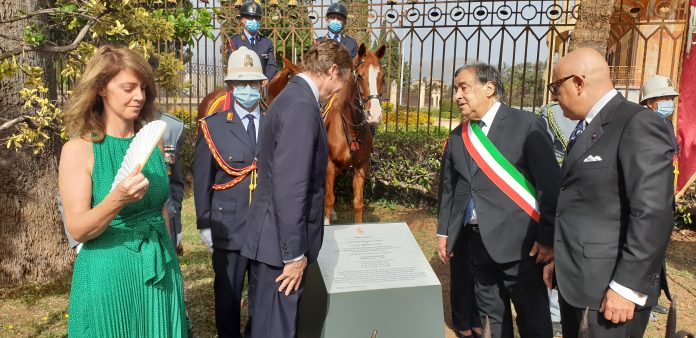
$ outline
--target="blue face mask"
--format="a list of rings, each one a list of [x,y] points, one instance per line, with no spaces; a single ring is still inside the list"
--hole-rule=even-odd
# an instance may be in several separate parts
[[[237,102],[242,106],[246,108],[250,108],[254,106],[258,102],[260,98],[260,92],[259,90],[248,85],[244,86],[235,86],[234,88],[233,95]]]
[[[672,100],[668,101],[658,101],[657,104],[657,108],[655,111],[661,118],[666,119],[668,116],[673,114],[674,110],[674,102],[675,101]]]
[[[246,28],[249,32],[254,33],[255,33],[258,31],[260,24],[256,19],[247,19],[246,24]]]
[[[335,19],[330,21],[329,22],[329,26],[328,24],[329,29],[332,33],[337,34],[342,31],[342,25],[341,21]]]

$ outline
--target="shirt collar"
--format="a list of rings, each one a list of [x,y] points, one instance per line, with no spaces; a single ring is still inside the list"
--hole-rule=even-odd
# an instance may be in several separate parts
[[[333,34],[333,38],[339,42],[341,41],[341,37],[340,33],[336,34],[330,33]]]
[[[307,74],[303,73],[296,74],[306,81],[310,87],[314,95],[317,102],[319,102],[319,90],[316,84]]]
[[[243,29],[243,32],[246,37],[246,38],[250,43],[251,41],[252,36],[256,38],[258,41],[258,33],[254,35],[252,35],[245,29]]]
[[[585,119],[587,126],[594,118],[604,107],[613,97],[617,95],[618,92],[613,88],[612,88],[602,97],[598,100],[590,110]]]
[[[243,107],[235,100],[234,103],[234,109],[236,113],[240,119],[243,119],[249,114],[253,115],[257,120],[260,119],[260,102],[257,104],[253,111],[249,112]]]
[[[495,102],[481,119],[481,120],[484,124],[484,126],[489,127],[491,126],[496,115],[501,105],[501,103],[497,101],[498,102]]]

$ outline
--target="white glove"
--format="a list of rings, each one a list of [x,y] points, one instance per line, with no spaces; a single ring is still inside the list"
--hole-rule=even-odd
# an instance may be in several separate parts
[[[208,248],[211,253],[213,252],[213,244],[212,240],[211,229],[209,228],[205,228],[207,229],[199,229],[200,236],[202,241]]]
[[[176,236],[176,242],[177,246],[179,245],[182,239],[182,233],[178,233]]]

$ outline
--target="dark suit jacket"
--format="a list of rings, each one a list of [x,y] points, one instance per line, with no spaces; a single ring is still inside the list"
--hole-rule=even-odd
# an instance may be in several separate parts
[[[575,307],[598,310],[611,280],[634,291],[648,295],[647,306],[656,304],[660,283],[660,272],[673,224],[672,205],[673,184],[672,161],[673,148],[663,123],[655,113],[626,100],[618,93],[598,114],[579,137],[567,157],[564,166],[556,220],[555,247],[556,277],[560,291],[566,302]],[[584,162],[589,155],[601,157],[601,161]]]
[[[253,51],[259,56],[264,74],[270,81],[276,73],[276,58],[273,43],[270,39],[258,33],[256,36],[258,39],[253,47],[246,37],[246,35],[242,32],[230,38],[228,42],[235,50],[242,46],[244,46]],[[228,60],[232,50],[228,45],[227,52],[227,58]]]
[[[544,122],[532,113],[501,105],[489,130],[488,137],[500,152],[536,187],[541,217],[540,224],[534,221],[485,175],[480,169],[472,176],[470,172],[471,158],[464,145],[461,134],[462,126],[457,127],[451,132],[443,157],[439,191],[438,234],[448,236],[448,250],[451,251],[464,226],[463,221],[464,212],[469,198],[473,195],[481,237],[488,252],[495,262],[502,263],[516,261],[526,258],[535,240],[546,246],[553,246],[553,235],[554,215],[559,186],[560,170],[555,158],[551,141],[546,132]]]
[[[304,254],[310,263],[316,259],[322,243],[323,231],[324,187],[326,173],[328,148],[325,129],[321,116],[319,106],[308,84],[300,77],[294,77],[271,105],[266,116],[266,123],[259,138],[258,185],[247,218],[248,231],[242,250],[242,255],[269,265],[280,267],[284,265],[283,261],[291,260]]]
[[[356,58],[355,57],[358,53],[358,45],[355,39],[349,36],[342,34],[341,33],[340,44],[342,45],[347,49],[352,59]],[[325,38],[330,40],[333,35],[329,36],[328,34],[324,36],[317,38],[316,41],[320,41],[320,40]]]
[[[210,228],[214,247],[229,250],[240,250],[244,239],[246,221],[245,217],[249,208],[249,187],[251,180],[251,175],[230,188],[222,190],[213,190],[212,185],[217,184],[224,184],[235,178],[227,173],[217,164],[205,139],[203,133],[199,131],[195,152],[194,173],[194,197],[198,229]],[[259,147],[254,152],[246,130],[240,117],[234,111],[234,104],[229,107],[223,107],[221,111],[205,117],[211,138],[221,156],[231,167],[240,169],[251,164],[258,153]],[[262,112],[259,122],[259,128],[263,127],[265,120]],[[232,120],[227,119],[228,113],[232,113]],[[242,116],[247,114],[243,111]]]

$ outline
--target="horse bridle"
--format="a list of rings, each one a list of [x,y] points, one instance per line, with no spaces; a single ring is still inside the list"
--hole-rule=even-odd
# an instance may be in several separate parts
[[[377,99],[380,105],[382,104],[382,98],[380,94],[376,94],[368,95],[364,100],[361,90],[360,85],[358,80],[361,78],[357,71],[358,68],[363,62],[362,58],[355,67],[353,71],[353,75],[354,81],[358,94],[356,99],[357,101],[357,106],[358,110],[362,113],[363,117],[363,121],[360,123],[362,124],[366,123],[367,119],[370,115],[370,112],[365,110],[365,104],[372,99]],[[369,82],[368,87],[369,89]]]

